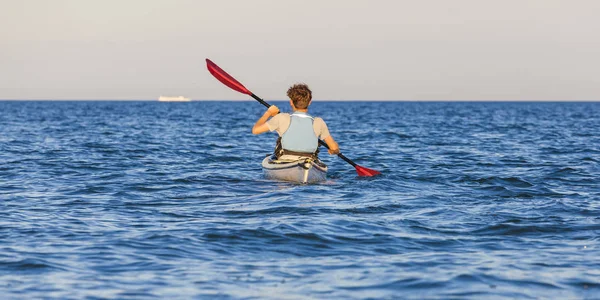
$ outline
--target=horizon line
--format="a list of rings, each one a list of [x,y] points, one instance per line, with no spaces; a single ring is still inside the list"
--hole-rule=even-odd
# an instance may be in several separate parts
[[[526,100],[522,99],[518,100],[510,99],[505,100],[497,99],[490,100],[486,99],[469,100],[463,99],[429,99],[425,100],[409,99],[399,99],[395,100],[385,99],[356,100],[342,99],[314,99],[315,102],[600,102],[600,99],[594,100],[587,99],[583,100],[574,99],[566,100],[558,100],[554,99],[550,100],[538,99],[531,99]],[[29,101],[29,102],[40,101],[75,102],[97,101],[114,102],[165,102],[176,103],[199,102],[254,102],[254,99],[192,99],[189,101],[161,101],[154,99],[71,99],[60,99],[56,98],[44,99],[18,99],[0,98],[0,101],[5,102]],[[275,99],[267,101],[280,102],[286,102],[290,100],[286,99]]]

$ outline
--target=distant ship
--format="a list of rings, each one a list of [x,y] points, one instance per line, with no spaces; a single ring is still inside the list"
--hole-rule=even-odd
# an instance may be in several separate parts
[[[160,96],[158,99],[158,101],[165,102],[187,102],[191,101],[191,99],[186,97],[180,96],[175,97],[167,96]]]

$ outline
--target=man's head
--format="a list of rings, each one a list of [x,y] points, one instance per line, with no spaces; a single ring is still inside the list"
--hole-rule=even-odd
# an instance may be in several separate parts
[[[287,92],[287,95],[290,99],[296,109],[307,109],[312,99],[312,92],[306,84],[295,84],[289,88]]]

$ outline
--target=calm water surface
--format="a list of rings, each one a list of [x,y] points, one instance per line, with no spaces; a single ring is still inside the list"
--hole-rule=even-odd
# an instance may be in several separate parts
[[[366,298],[447,299],[502,299],[507,298],[600,299],[600,103],[500,103],[314,102],[310,112],[325,119],[344,154],[359,164],[385,173],[379,178],[358,178],[353,168],[338,157],[321,154],[330,169],[330,180],[320,185],[297,185],[263,179],[259,162],[272,149],[276,134],[253,136],[249,130],[264,108],[256,102],[202,102],[180,103],[130,102],[0,102],[0,295],[4,298],[20,298],[303,299],[362,299]],[[285,110],[286,102],[275,103]]]

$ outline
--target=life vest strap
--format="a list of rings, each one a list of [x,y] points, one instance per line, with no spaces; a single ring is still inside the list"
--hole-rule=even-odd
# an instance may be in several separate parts
[[[316,153],[297,152],[284,149],[281,150],[281,155],[291,155],[307,157],[315,158],[315,159],[317,158]]]
[[[297,152],[284,149],[283,149],[281,141],[282,139],[283,138],[279,137],[276,142],[276,144],[274,152],[275,157],[279,158],[283,155],[290,155],[308,157],[318,160],[319,149],[317,146],[317,150],[313,153],[308,152]]]

